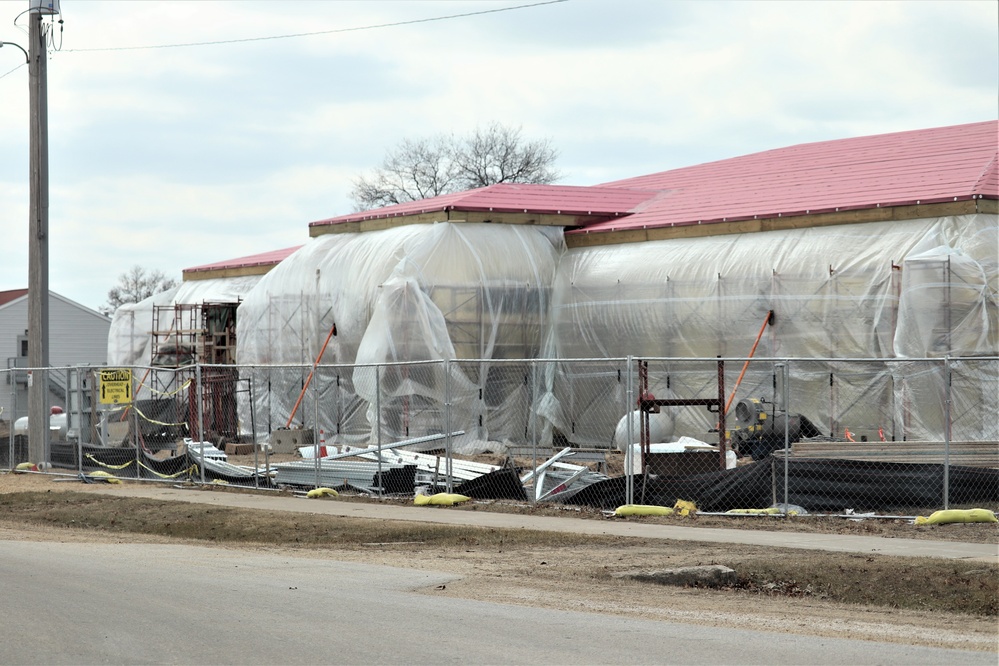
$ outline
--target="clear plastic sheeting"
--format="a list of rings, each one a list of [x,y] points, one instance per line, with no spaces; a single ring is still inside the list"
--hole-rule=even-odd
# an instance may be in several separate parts
[[[899,432],[904,432],[907,439],[921,441],[939,441],[949,434],[949,441],[999,441],[999,362],[983,360],[972,363],[960,360],[939,362],[934,365],[911,361],[900,360],[889,364],[894,387],[894,422]],[[949,432],[944,431],[949,423]]]
[[[822,227],[570,249],[560,262],[553,288],[551,326],[545,354],[553,358],[586,358],[615,356],[701,358],[747,356],[770,309],[776,313],[773,325],[767,326],[755,352],[756,358],[890,358],[895,356],[996,355],[998,334],[997,215],[979,215]],[[609,404],[621,400],[620,372],[606,371],[603,382],[579,373],[578,367],[551,375],[545,412],[558,418],[552,425],[580,445],[607,446],[615,433]],[[839,375],[827,364],[810,377],[791,377],[795,390],[815,397],[803,412],[817,424],[827,424],[829,436],[840,435],[847,424],[842,409],[869,400],[888,402],[891,396],[866,394],[865,387],[885,385],[877,379],[890,371],[880,362],[872,362],[867,373]],[[710,397],[713,387],[683,385],[680,377],[672,376],[670,388],[683,397]],[[921,429],[938,440],[943,436],[943,417],[936,408]],[[763,390],[772,393],[766,376],[759,378]],[[875,432],[886,424],[864,424]],[[912,381],[895,384],[900,392]],[[742,390],[751,390],[751,376]]]
[[[108,363],[112,365],[147,365],[151,364],[153,314],[154,308],[182,304],[197,304],[205,302],[236,303],[258,283],[260,275],[218,278],[184,281],[180,285],[135,303],[120,306],[112,316],[108,345]]]
[[[726,395],[733,389],[740,364],[760,338],[736,396],[779,400],[777,359],[797,359],[786,378],[798,412],[829,438],[863,441],[995,437],[996,426],[978,405],[995,406],[998,380],[979,364],[973,373],[947,359],[999,356],[999,215],[977,215],[796,229],[566,249],[561,228],[442,222],[316,237],[253,283],[189,281],[176,292],[119,310],[112,325],[108,356],[121,365],[148,363],[148,331],[153,304],[239,299],[236,339],[240,378],[258,388],[239,397],[239,425],[260,441],[284,427],[312,429],[331,443],[364,445],[463,430],[462,439],[448,442],[455,452],[501,451],[510,445],[614,447],[615,429],[622,416],[635,409],[637,377],[625,359],[650,359],[648,391],[659,397],[710,399],[718,396],[716,358],[725,358]],[[684,407],[675,411],[675,433],[710,441],[719,417],[703,407]],[[938,358],[950,371],[949,384],[908,360]],[[954,387],[945,401],[940,385]]]
[[[902,288],[895,339],[895,353],[901,357],[927,357],[974,354],[995,346],[996,321],[994,308],[990,322],[989,298],[990,290],[985,270],[981,264],[958,249],[940,246],[927,251],[908,256],[903,260],[902,277]]]
[[[561,228],[449,223],[444,222],[361,233],[334,234],[315,238],[272,270],[244,300],[237,321],[238,356],[241,364],[302,364],[301,369],[262,369],[255,372],[268,374],[271,386],[287,387],[256,403],[257,423],[279,425],[290,415],[306,376],[335,322],[337,331],[323,355],[322,364],[360,364],[472,358],[487,361],[459,368],[453,365],[449,376],[383,371],[379,374],[360,368],[349,375],[338,375],[336,389],[345,410],[315,409],[320,428],[346,441],[375,439],[370,415],[376,393],[381,392],[380,411],[399,417],[383,426],[382,438],[400,439],[445,431],[440,415],[446,380],[452,393],[452,414],[464,414],[469,423],[451,423],[448,430],[463,429],[468,433],[458,447],[470,451],[498,449],[502,444],[491,437],[483,418],[485,387],[490,370],[487,360],[535,358],[540,353],[547,321],[550,287],[564,245]]]
[[[147,298],[137,303],[125,304],[117,308],[113,315],[109,331],[108,348],[108,364],[119,366],[149,365],[151,359],[153,311],[155,307],[171,304],[180,287],[178,286]]]
[[[625,356],[694,357],[733,356],[748,353],[769,309],[777,318],[761,341],[756,355],[780,357],[891,357],[897,322],[904,331],[906,313],[896,308],[900,298],[913,301],[913,317],[924,318],[937,311],[939,322],[964,327],[970,311],[982,333],[964,338],[965,348],[951,350],[965,354],[995,352],[997,215],[975,215],[885,223],[871,223],[570,249],[560,263],[553,291],[552,351],[559,359]],[[961,281],[962,294],[949,301],[939,296],[944,273],[937,270],[935,282],[922,276],[929,261],[950,265],[956,273],[950,287]],[[920,269],[920,275],[905,282],[906,265]],[[929,253],[918,249],[928,244],[947,249]]]
[[[948,363],[949,373],[951,404],[946,406],[945,423],[949,422],[951,426],[950,439],[954,441],[999,441],[999,396],[999,360],[972,362],[964,360],[956,360]],[[927,438],[938,434],[933,431],[929,431]]]
[[[353,382],[359,397],[373,407],[382,400],[387,408],[383,413],[383,436],[390,440],[400,438],[411,432],[429,434],[443,426],[440,407],[445,402],[443,389],[449,381],[453,408],[462,412],[453,412],[456,421],[469,423],[472,418],[471,407],[479,391],[454,365],[414,365],[409,362],[455,359],[455,351],[448,334],[444,315],[420,286],[416,278],[395,275],[380,287],[371,319],[357,351],[357,363],[403,362],[403,365],[378,366],[362,365],[354,370]],[[384,335],[385,331],[406,333],[400,336]],[[368,421],[374,423],[376,418],[369,410]],[[439,442],[428,446],[439,447]],[[475,440],[479,437],[468,435]]]
[[[182,282],[173,300],[173,304],[197,304],[206,302],[221,303],[235,303],[240,301],[248,292],[252,290],[261,279],[262,275],[243,276],[190,280]]]

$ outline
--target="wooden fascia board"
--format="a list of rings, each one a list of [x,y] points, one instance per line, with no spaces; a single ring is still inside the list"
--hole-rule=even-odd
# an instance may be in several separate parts
[[[999,201],[991,198],[964,201],[864,209],[817,214],[711,223],[707,224],[567,235],[566,242],[568,247],[579,247],[636,242],[674,238],[686,238],[883,221],[898,221],[928,217],[982,213],[999,214]],[[309,227],[310,238],[328,234],[351,233],[388,229],[414,224],[427,224],[444,221],[459,223],[487,223],[576,227],[606,221],[608,217],[600,216],[586,217],[582,216],[547,214],[452,211],[438,211],[428,213],[366,220]]]
[[[566,246],[572,248],[661,240],[712,236],[875,222],[895,221],[969,214],[987,211],[989,200],[979,199],[964,201],[865,209],[806,215],[669,227],[635,229],[607,232],[570,234],[565,236]],[[992,199],[992,210],[996,208]]]
[[[223,278],[228,278],[259,275],[264,275],[274,268],[275,264],[270,264],[266,265],[250,266],[213,269],[197,271],[182,271],[182,277],[183,281],[193,281]]]
[[[328,234],[361,232],[381,230],[416,224],[427,224],[446,221],[456,223],[486,223],[518,225],[556,226],[557,227],[580,226],[609,220],[607,216],[580,216],[563,214],[498,212],[492,211],[438,211],[419,214],[363,220],[337,224],[312,226],[309,230],[310,237],[316,237]]]
[[[416,224],[428,224],[447,220],[447,214],[444,210],[436,212],[383,218],[378,218],[334,224],[312,226],[308,229],[310,237],[317,237],[330,234],[356,233],[381,230]]]
[[[470,223],[489,223],[519,225],[555,226],[563,227],[568,226],[580,226],[609,220],[607,216],[582,216],[563,214],[537,213],[485,212],[469,212],[453,211],[452,216],[452,221],[462,221]]]
[[[989,214],[999,214],[999,200],[995,199],[976,199],[977,207],[977,212]]]

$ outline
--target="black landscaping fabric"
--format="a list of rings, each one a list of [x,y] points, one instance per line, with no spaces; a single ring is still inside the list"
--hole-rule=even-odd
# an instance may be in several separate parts
[[[945,470],[943,465],[819,459],[787,460],[788,504],[800,506],[810,512],[892,512],[944,507]],[[634,501],[639,504],[673,506],[677,500],[693,501],[701,512],[721,512],[733,509],[762,508],[784,502],[784,461],[771,459],[740,466],[734,469],[680,477],[651,476],[646,483],[641,475],[635,477]],[[999,501],[999,469],[951,465],[946,481],[950,506],[993,505]],[[514,468],[505,467],[457,486],[453,491],[478,499],[529,500]],[[626,503],[626,477],[619,476],[575,489],[571,486],[556,497],[559,503],[611,510]],[[120,466],[136,460],[136,450],[128,448],[108,448],[84,446],[83,469]],[[385,493],[404,494],[414,492],[415,466],[384,471],[382,480]],[[174,475],[192,464],[185,454],[161,460],[140,452],[141,463],[161,475]],[[52,461],[55,466],[76,469],[76,445],[52,444]],[[238,483],[246,482],[247,477],[232,478],[206,470],[206,478]],[[130,466],[116,474],[134,477],[136,468]]]
[[[800,506],[810,512],[840,512],[849,509],[859,512],[882,512],[903,509],[937,507],[944,505],[944,466],[937,464],[916,464],[824,459],[789,460],[787,464],[788,504]],[[765,508],[774,504],[774,480],[777,488],[776,502],[784,503],[784,462],[779,460],[773,467],[767,460],[733,469],[684,477],[650,477],[645,484],[640,476],[635,477],[634,502],[638,504],[673,506],[677,500],[694,501],[700,511],[720,512],[732,509]],[[999,502],[999,469],[951,465],[948,480],[950,505]],[[568,497],[561,498],[563,503],[606,509],[613,509],[626,503],[625,477],[617,477],[591,485]]]
[[[416,465],[403,465],[405,466],[392,468],[381,472],[381,483],[383,492],[389,494],[405,494],[413,492],[415,487]],[[374,481],[376,487],[380,482],[376,473]]]
[[[129,477],[135,477],[135,468],[133,464],[138,457],[135,448],[124,447],[114,448],[82,445],[82,469],[103,469]],[[191,463],[185,454],[161,459],[151,456],[144,450],[139,452],[138,459],[146,468],[163,475],[173,475],[189,467]],[[50,458],[54,467],[76,469],[79,465],[78,455],[80,451],[76,443],[52,442]]]
[[[154,451],[159,444],[173,444],[178,440],[188,435],[188,428],[184,422],[187,416],[184,412],[186,406],[174,399],[135,400],[135,409],[144,417],[138,421],[142,444]]]
[[[454,492],[476,499],[487,499],[523,501],[528,501],[528,497],[520,481],[517,469],[509,467],[504,467],[498,470],[493,471],[471,480],[466,481],[454,488]]]

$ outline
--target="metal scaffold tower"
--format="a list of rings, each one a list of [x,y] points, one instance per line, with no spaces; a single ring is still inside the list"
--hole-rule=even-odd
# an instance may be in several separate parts
[[[154,373],[155,377],[170,377],[165,384],[153,392],[186,394],[186,421],[191,437],[196,440],[218,441],[235,439],[239,436],[236,399],[238,372],[234,366],[236,359],[236,311],[239,303],[216,303],[205,302],[198,304],[178,304],[155,307],[153,311],[152,350],[152,366],[172,370],[169,374]],[[200,366],[200,385],[196,380]]]

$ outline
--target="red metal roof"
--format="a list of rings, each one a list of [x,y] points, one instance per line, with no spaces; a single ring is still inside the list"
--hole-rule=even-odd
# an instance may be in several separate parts
[[[641,211],[624,219],[595,223],[576,233],[687,225],[758,218],[770,218],[847,210],[999,197],[999,120],[977,123],[799,145],[608,183],[603,186],[658,190],[664,194]]]
[[[301,245],[292,247],[218,262],[183,269],[184,273],[202,272],[207,271],[258,266],[275,265],[279,263],[301,247]]]
[[[501,183],[485,187],[336,217],[313,222],[309,226],[323,226],[358,221],[444,211],[521,213],[611,217],[630,214],[642,203],[658,195],[658,192],[633,188],[611,187],[594,187]]]
[[[309,227],[443,211],[513,212],[568,215],[609,218],[567,233],[585,233],[702,224],[749,219],[804,215],[828,212],[999,197],[999,121],[994,121],[804,144],[587,187],[514,184],[506,183],[312,222]]]
[[[0,291],[0,306],[3,306],[28,294],[28,289],[18,289],[14,290]]]

